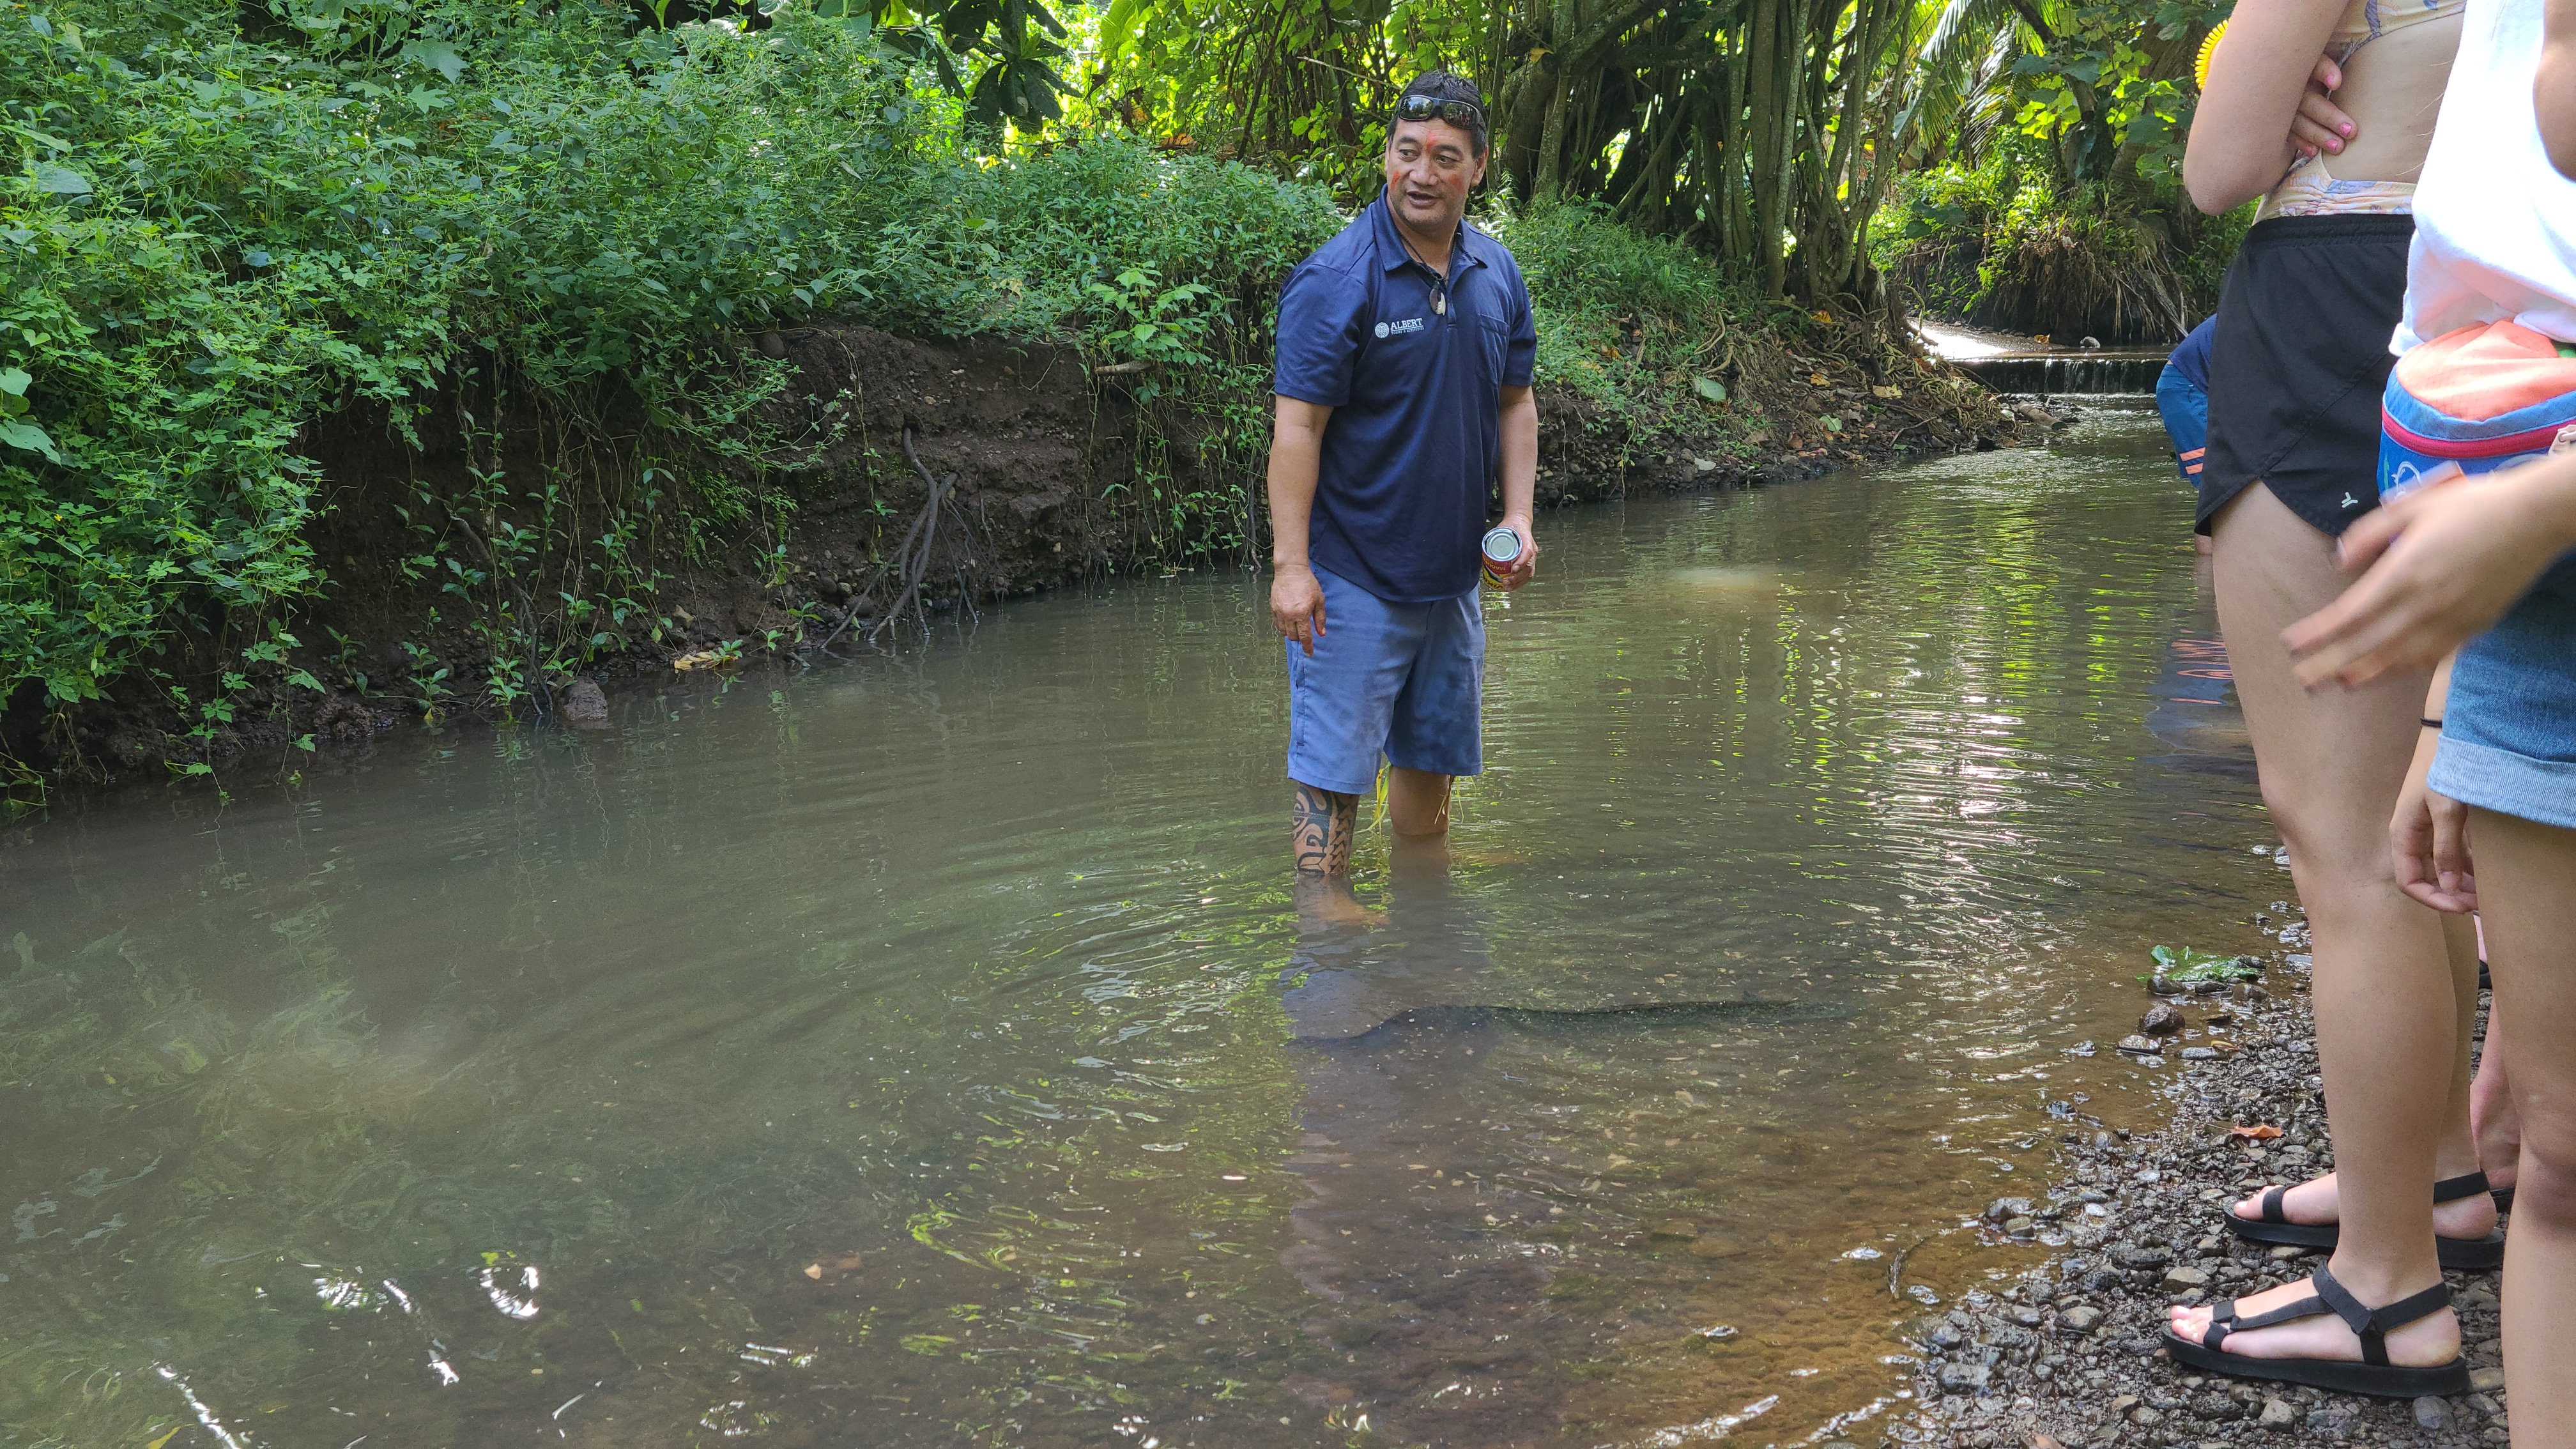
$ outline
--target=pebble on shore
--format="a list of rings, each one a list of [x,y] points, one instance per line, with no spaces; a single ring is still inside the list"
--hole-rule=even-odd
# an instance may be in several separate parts
[[[2305,1276],[2321,1258],[2235,1239],[2218,1218],[2237,1197],[2273,1182],[2294,1182],[2332,1167],[2306,994],[2255,990],[2226,1005],[2237,1050],[2183,1049],[2180,1076],[2167,1075],[2175,1116],[2162,1132],[2135,1136],[2090,1128],[2061,1135],[2063,1177],[2042,1200],[2001,1199],[1984,1216],[1990,1230],[2035,1215],[2063,1215],[2069,1244],[2054,1260],[2008,1283],[1959,1295],[1945,1312],[1917,1319],[1913,1334],[1922,1357],[1914,1411],[1887,1427],[1888,1444],[1971,1449],[2219,1449],[2319,1440],[2443,1449],[2483,1449],[2508,1442],[2494,1274],[2449,1274],[2472,1374],[2472,1392],[2455,1399],[2377,1400],[2191,1372],[2172,1363],[2158,1346],[2168,1304],[2244,1295]],[[2153,1014],[2119,1049],[2154,1065],[2168,1045]],[[2230,1127],[2278,1126],[2279,1138],[2230,1136]]]

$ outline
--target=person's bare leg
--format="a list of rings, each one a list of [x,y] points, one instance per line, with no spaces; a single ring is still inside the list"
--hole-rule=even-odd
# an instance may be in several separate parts
[[[2345,581],[2333,564],[2331,543],[2260,485],[2248,488],[2216,521],[2214,562],[2219,613],[2266,800],[2284,842],[2313,936],[2315,1023],[2339,1170],[2340,1243],[2330,1263],[2335,1276],[2365,1305],[2383,1305],[2438,1284],[2430,1196],[2454,1053],[2455,992],[2438,915],[2399,892],[2388,862],[2387,823],[2413,755],[2429,670],[2385,679],[2361,691],[2313,696],[2296,684],[2279,632],[2340,593]],[[2339,1319],[2330,1316],[2237,1333],[2226,1350],[2251,1356],[2359,1359],[2359,1341]],[[2392,1363],[2426,1366],[2450,1362],[2460,1343],[2456,1316],[2445,1309],[2387,1335]],[[2247,1317],[2313,1295],[2304,1281],[2238,1300]],[[2174,1332],[2197,1342],[2213,1312],[2205,1306],[2173,1310]]]
[[[2474,1041],[2478,1002],[2479,948],[2476,925],[2468,916],[2440,915],[2444,944],[2450,970],[2453,1007],[2453,1043],[2450,1086],[2446,1100],[2442,1140],[2436,1145],[2435,1164],[2437,1180],[2461,1176],[2481,1170],[2472,1124],[2471,1105],[2475,1066]],[[2483,1197],[2466,1201],[2491,1209],[2492,1200]],[[2449,1231],[2436,1213],[2437,1231]]]
[[[2513,1023],[2503,1046],[2522,1125],[2515,1217],[2503,1269],[2503,1342],[2515,1449],[2569,1449],[2576,1440],[2576,1271],[2576,952],[2565,926],[2576,901],[2576,833],[2475,809],[2471,826],[2497,1013]]]
[[[1343,877],[1348,874],[1357,818],[1357,795],[1324,790],[1297,781],[1292,809],[1292,855],[1299,876]]]
[[[2475,1130],[2471,1041],[2475,1023],[2478,966],[2476,933],[2466,917],[2442,916],[2442,924],[2450,965],[2455,1017],[2451,1083],[2445,1107],[2443,1131],[2435,1149],[2435,1180],[2463,1177],[2481,1170],[2495,1173],[2497,1160],[2487,1154],[2486,1139]],[[2434,1231],[2457,1240],[2487,1237],[2499,1219],[2491,1196],[2481,1193],[2434,1206]],[[2339,1221],[2337,1174],[2328,1173],[2291,1186],[2283,1199],[2283,1214],[2295,1223],[2330,1223]],[[2238,1201],[2232,1211],[2250,1220],[2260,1218],[2263,1193],[2258,1191]],[[2510,1184],[2513,1159],[2509,1151],[2501,1159],[2505,1173],[2494,1185]],[[2493,1075],[2502,1080],[2501,1063],[2492,1066]],[[2487,1062],[2496,1063],[2491,1044]]]
[[[1374,924],[1377,915],[1362,905],[1352,891],[1349,872],[1357,821],[1357,796],[1295,783],[1292,811],[1292,855],[1297,867],[1293,895],[1301,931]]]
[[[2516,1188],[2518,1195],[2521,1130],[2509,1073],[2510,1052],[2505,1044],[2503,1016],[2491,1002],[2482,1051],[2472,1089],[2471,1117],[2480,1156],[2494,1189]]]
[[[1387,794],[1388,822],[1398,838],[1444,836],[1449,826],[1449,808],[1453,779],[1447,774],[1390,766]]]
[[[2507,1050],[2503,1043],[2504,1020],[2491,1001],[2471,1096],[2471,1121],[2481,1160],[2496,1190],[2517,1187],[2521,1129],[2511,1090]],[[2483,934],[2478,936],[2480,954],[2484,953]]]

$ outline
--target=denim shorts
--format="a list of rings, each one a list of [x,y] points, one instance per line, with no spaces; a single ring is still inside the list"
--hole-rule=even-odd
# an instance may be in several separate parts
[[[1325,629],[1310,659],[1296,640],[1286,641],[1291,700],[1287,776],[1294,781],[1335,793],[1360,794],[1374,790],[1381,756],[1394,766],[1456,776],[1481,774],[1481,683],[1485,641],[1477,592],[1426,604],[1391,603],[1328,571],[1315,569],[1325,600]]]
[[[2561,558],[2494,628],[2465,644],[2457,654],[2444,713],[2444,730],[2427,783],[2433,791],[2473,806],[2551,826],[2576,829],[2576,556]]]

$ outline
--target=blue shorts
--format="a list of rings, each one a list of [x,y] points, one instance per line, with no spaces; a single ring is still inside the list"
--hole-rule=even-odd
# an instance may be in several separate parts
[[[2440,744],[2428,780],[2431,790],[2470,805],[2550,826],[2576,829],[2576,559],[2561,558],[2493,629],[2463,645],[2456,656]]]
[[[1285,641],[1291,694],[1288,778],[1335,794],[1373,792],[1381,756],[1394,766],[1456,776],[1481,774],[1481,679],[1485,646],[1480,604],[1476,591],[1430,604],[1392,604],[1321,568],[1315,570],[1325,598],[1325,629],[1310,659],[1296,640]]]

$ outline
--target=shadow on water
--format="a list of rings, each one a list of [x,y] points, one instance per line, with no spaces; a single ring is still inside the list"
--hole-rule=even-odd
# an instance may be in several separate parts
[[[1346,1426],[1372,1414],[1374,1427],[1402,1442],[1497,1444],[1581,1437],[1616,1421],[1585,1390],[1618,1357],[1671,1353],[1677,1338],[1715,1344],[1697,1318],[1720,1310],[1692,1281],[1704,1264],[1755,1251],[1755,1238],[1657,1213],[1704,1213],[1719,1169],[1704,1153],[1728,1135],[1700,1119],[1691,1073],[1737,1072],[1757,1039],[1852,1018],[1851,1004],[1826,1000],[1666,1001],[1562,1008],[1399,1002],[1494,987],[1486,905],[1456,883],[1446,849],[1397,844],[1391,852],[1383,915],[1363,926],[1305,911],[1282,999],[1295,1036],[1304,1095],[1292,1168],[1304,1179],[1281,1264],[1313,1297],[1303,1331],[1341,1354],[1289,1387]],[[1612,1148],[1656,1149],[1660,1166],[1622,1181],[1638,1161]],[[1677,1192],[1645,1179],[1670,1173],[1691,1183]],[[1339,1028],[1398,1007],[1360,1031]],[[1724,1088],[1702,1080],[1712,1107]],[[1631,1339],[1605,1356],[1604,1337]]]
[[[1853,1013],[1848,1007],[1748,1000],[1717,1002],[1655,1002],[1566,1009],[1446,1004],[1406,1009],[1360,1034],[1338,1037],[1300,1036],[1298,1044],[1327,1052],[1402,1049],[1426,1038],[1470,1036],[1499,1030],[1564,1039],[1593,1034],[1628,1034],[1652,1028],[1691,1028],[1736,1021],[1771,1023],[1846,1019]]]
[[[1829,1438],[1898,1401],[1912,1320],[2030,1258],[1974,1224],[1988,1199],[2032,1193],[2060,1134],[2137,1111],[2158,1069],[2076,1046],[2127,1031],[2148,945],[2265,949],[2248,917],[2287,891],[2250,778],[2172,472],[2146,415],[2104,411],[2041,451],[1966,456],[1754,494],[1641,501],[1550,518],[1549,575],[1489,609],[1488,774],[1463,787],[1449,855],[1363,843],[1356,895],[1322,912],[1286,879],[1280,664],[1252,577],[1185,575],[1012,604],[925,654],[628,690],[610,730],[443,730],[215,798],[146,789],[0,830],[0,1207],[0,1429],[29,1443],[687,1445],[1583,1445]]]

